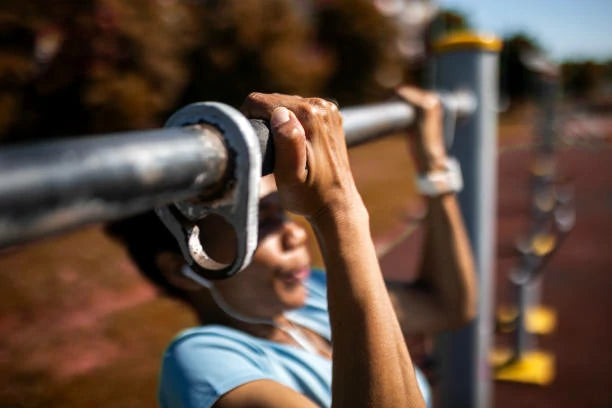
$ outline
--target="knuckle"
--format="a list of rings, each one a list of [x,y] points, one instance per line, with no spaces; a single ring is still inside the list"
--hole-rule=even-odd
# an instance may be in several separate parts
[[[309,114],[313,116],[320,116],[324,114],[324,113],[320,108],[319,106],[314,106],[310,105],[308,109]]]
[[[312,107],[309,103],[305,102],[301,102],[297,105],[296,110],[296,114],[300,117],[306,118],[314,114],[313,113]]]
[[[250,93],[249,93],[246,99],[246,101],[251,103],[253,102],[257,102],[261,100],[263,96],[263,94],[259,92],[252,92]]]
[[[339,112],[338,108],[336,104],[328,100],[320,98],[309,98],[308,102],[311,106],[311,110],[313,115],[317,115],[333,119],[337,115],[339,116],[338,112]]]
[[[263,102],[264,95],[260,92],[252,92],[248,94],[243,103],[243,106],[252,106],[257,105]]]
[[[316,107],[320,109],[328,109],[328,101],[325,100],[325,99],[314,97],[316,98],[308,98],[308,101],[311,105]]]
[[[310,97],[312,98],[308,98],[309,103],[314,104],[312,105],[324,106],[327,101],[321,98],[317,97]]]
[[[437,94],[433,93],[429,93],[424,97],[424,102],[425,108],[430,109],[441,109],[442,107],[442,103],[441,99]]]
[[[303,133],[302,129],[298,127],[294,127],[290,130],[289,135],[290,139],[296,141],[298,141],[301,137]]]

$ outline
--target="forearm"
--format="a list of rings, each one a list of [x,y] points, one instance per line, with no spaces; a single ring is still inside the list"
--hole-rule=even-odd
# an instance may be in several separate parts
[[[429,333],[461,326],[474,317],[476,308],[476,290],[475,271],[471,250],[455,194],[442,192],[439,196],[428,198],[428,212],[424,222],[424,239],[420,279],[423,284],[413,288],[393,288],[394,301],[402,313],[402,325],[406,333]],[[398,89],[398,95],[419,109],[418,133],[409,139],[417,170],[420,174],[443,173],[449,171],[448,158],[444,144],[443,131],[444,112],[439,97],[433,93],[407,86]]]
[[[426,236],[424,244],[423,267],[422,278],[436,297],[447,317],[446,326],[457,326],[474,317],[477,303],[475,269],[471,249],[457,200],[454,194],[447,194],[436,197],[428,198],[428,212],[425,220]]]
[[[332,394],[334,407],[418,407],[424,405],[416,380],[411,360],[384,284],[370,235],[367,211],[358,198],[350,207],[334,213],[327,213],[312,222],[322,250],[327,272],[329,308],[334,350],[333,355],[333,375]]]
[[[380,272],[369,230],[367,212],[354,184],[347,153],[341,118],[336,105],[322,99],[293,97],[279,94],[267,95],[252,93],[243,106],[243,113],[253,117],[270,118],[275,150],[275,174],[281,202],[287,210],[306,216],[314,227],[321,247],[328,274],[328,296],[333,345],[332,406],[337,407],[409,407],[419,407],[424,405],[416,380],[414,370]]]

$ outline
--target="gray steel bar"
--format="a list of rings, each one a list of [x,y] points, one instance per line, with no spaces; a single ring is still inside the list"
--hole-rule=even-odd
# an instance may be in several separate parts
[[[0,247],[26,242],[36,238],[93,222],[113,220],[157,206],[195,196],[214,188],[223,180],[228,157],[220,131],[210,127],[193,126],[189,127],[113,134],[40,143],[28,146],[6,147],[0,150]],[[391,102],[341,110],[346,131],[347,144],[351,146],[409,126],[414,119],[414,109],[403,102]],[[274,162],[272,144],[268,139],[269,129],[260,121],[251,121],[258,134],[264,154],[263,174],[271,173]]]
[[[157,206],[199,195],[216,187],[223,181],[228,159],[221,132],[209,126],[191,126],[186,127],[114,134],[49,142],[27,146],[9,147],[0,150],[0,247],[26,242],[36,238],[93,222],[113,220]],[[415,120],[415,109],[402,101],[389,102],[341,109],[347,144],[353,146],[407,127]],[[269,137],[269,129],[263,121],[250,120],[258,136],[263,153],[262,174],[270,174],[274,168],[273,145]],[[451,99],[457,112],[470,112],[469,100],[465,104]]]
[[[416,112],[413,106],[401,101],[388,102],[343,108],[339,110],[343,118],[343,125],[347,146],[353,147],[385,135],[406,129],[412,125],[416,118]],[[476,110],[476,102],[470,92],[461,91],[453,93],[445,93],[439,94],[444,108],[450,115],[452,120],[469,116]],[[273,168],[273,146],[269,139],[269,129],[266,123],[260,120],[250,120],[260,141],[260,146],[264,154],[262,165],[262,175],[271,173]]]
[[[345,108],[341,110],[347,143],[349,147],[358,145],[366,142],[379,136],[408,128],[413,122],[416,116],[414,108],[403,102],[399,101],[386,103]],[[378,120],[376,118],[384,118],[384,121]]]
[[[438,384],[439,397],[437,405],[442,408],[486,408],[492,406],[492,392],[489,353],[492,343],[493,330],[494,258],[496,211],[497,112],[498,52],[501,45],[496,45],[493,39],[487,43],[474,36],[448,42],[449,48],[437,56],[435,70],[436,87],[449,90],[470,89],[478,102],[475,114],[456,124],[456,137],[462,143],[454,143],[449,153],[460,161],[464,182],[464,189],[459,193],[458,197],[475,258],[479,284],[478,318],[465,328],[440,335],[437,342]]]
[[[214,188],[223,179],[227,160],[227,153],[218,132],[206,127],[187,127],[114,134],[41,143],[29,146],[8,147],[0,150],[0,247],[20,243],[88,223],[116,219],[166,203],[194,196]]]
[[[344,108],[340,110],[343,119],[343,125],[347,146],[353,147],[385,135],[408,128],[415,121],[416,113],[413,107],[402,101],[389,102]],[[256,132],[263,153],[262,162],[262,175],[272,174],[274,163],[274,150],[268,125],[264,120],[250,120]]]

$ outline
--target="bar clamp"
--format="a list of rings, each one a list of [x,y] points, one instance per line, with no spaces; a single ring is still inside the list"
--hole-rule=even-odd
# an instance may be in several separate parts
[[[198,102],[186,106],[177,111],[167,120],[165,127],[176,127],[203,124],[211,125],[219,129],[232,158],[232,174],[228,189],[221,199],[206,202],[196,199],[178,201],[166,206],[155,208],[156,213],[176,239],[187,262],[193,271],[207,279],[221,279],[230,277],[245,268],[250,262],[257,245],[259,183],[261,171],[261,154],[258,140],[252,125],[239,111],[225,104],[214,102]],[[212,213],[224,218],[236,232],[237,244],[236,258],[229,264],[221,263],[213,259],[206,253],[205,248],[200,239],[200,228],[197,223]]]

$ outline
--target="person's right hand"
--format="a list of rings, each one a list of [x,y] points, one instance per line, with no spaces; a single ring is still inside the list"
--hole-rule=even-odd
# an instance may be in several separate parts
[[[275,149],[275,166],[274,171],[282,205],[287,210],[307,217],[313,221],[327,213],[336,214],[361,201],[356,189],[349,164],[341,116],[336,105],[323,99],[274,94],[251,93],[240,108],[247,117],[270,120]]]

